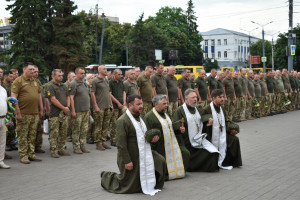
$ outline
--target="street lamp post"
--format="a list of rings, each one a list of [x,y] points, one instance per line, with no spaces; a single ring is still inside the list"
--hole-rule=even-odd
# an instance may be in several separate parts
[[[273,34],[266,34],[272,36],[272,71],[274,71],[274,49],[273,36],[279,33],[280,31],[277,32]]]
[[[265,51],[264,36],[264,26],[268,25],[269,24],[274,22],[272,21],[265,24],[263,24],[257,23],[253,21],[250,21],[253,23],[258,25],[262,27],[262,36],[263,50],[263,57],[265,57]],[[263,62],[263,72],[266,72],[266,64],[267,63]]]
[[[252,63],[251,48],[251,37],[250,33],[255,30],[259,28],[258,27],[254,29],[249,31],[247,30],[241,29],[241,30],[248,32],[249,36],[249,53],[250,63],[249,68],[252,69]]]
[[[105,17],[104,13],[102,13],[101,17],[103,20],[102,27],[101,42],[99,56],[99,65],[101,65],[102,58],[103,44],[104,33],[105,23],[105,19],[106,15]]]

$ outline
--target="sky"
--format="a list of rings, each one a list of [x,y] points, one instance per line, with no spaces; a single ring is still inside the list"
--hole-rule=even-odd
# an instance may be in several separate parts
[[[259,28],[251,32],[251,35],[262,39],[262,27],[251,22],[253,21],[262,25],[272,22],[264,27],[266,40],[272,40],[272,34],[275,41],[278,32],[282,33],[288,31],[288,0],[193,0],[195,14],[197,18],[198,30],[199,32],[203,32],[218,28],[223,28],[249,34],[250,31],[258,27]],[[87,12],[98,3],[100,8],[102,9],[106,16],[110,16],[119,17],[120,23],[128,22],[134,24],[141,14],[144,13],[145,18],[152,16],[162,7],[166,6],[175,7],[180,7],[184,10],[186,10],[188,0],[127,0],[73,0],[78,7],[75,13],[85,10]],[[300,22],[300,0],[294,0],[294,17],[293,26]],[[10,16],[10,13],[4,9],[8,3],[4,0],[0,0],[0,20]]]

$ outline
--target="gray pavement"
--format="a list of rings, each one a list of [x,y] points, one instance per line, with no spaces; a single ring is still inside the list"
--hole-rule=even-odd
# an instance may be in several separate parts
[[[217,173],[188,173],[184,179],[166,182],[163,190],[153,197],[147,196],[142,194],[120,195],[109,193],[102,189],[100,185],[100,170],[105,170],[118,171],[116,160],[117,152],[116,148],[102,152],[96,150],[94,145],[86,145],[92,153],[81,155],[75,155],[73,154],[69,157],[63,157],[56,159],[50,157],[49,149],[48,136],[44,136],[44,141],[43,148],[48,151],[44,154],[37,155],[43,158],[43,162],[33,162],[29,165],[24,165],[19,162],[17,151],[7,153],[13,156],[12,160],[4,161],[12,167],[8,170],[0,169],[0,200],[13,199],[20,199],[24,200],[29,199],[43,199],[47,200],[58,199],[78,199],[82,200],[97,199],[104,199],[106,200],[117,199],[203,199],[207,200],[220,199],[224,200],[233,199],[257,199],[300,200],[300,194],[300,111],[296,111],[283,114],[249,121],[241,122],[239,135],[241,146],[243,162],[243,167],[234,169],[230,171],[222,170]],[[67,149],[71,151],[71,143],[67,143]]]

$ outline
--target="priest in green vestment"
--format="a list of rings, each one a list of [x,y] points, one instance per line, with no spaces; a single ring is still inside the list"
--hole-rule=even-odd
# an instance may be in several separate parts
[[[216,88],[211,95],[213,100],[210,105],[206,106],[201,111],[202,121],[206,124],[209,118],[213,118],[214,122],[213,126],[204,126],[204,132],[208,134],[206,138],[216,146],[216,148],[220,150],[221,146],[220,141],[220,134],[224,129],[225,141],[225,153],[222,165],[225,166],[229,166],[238,167],[242,166],[242,162],[240,146],[239,138],[235,135],[239,133],[239,126],[231,121],[225,121],[226,117],[225,117],[221,107],[224,101],[224,93],[220,90]],[[221,124],[224,119],[224,125]]]
[[[173,125],[171,120],[167,114],[168,103],[166,95],[158,95],[153,98],[153,104],[155,107],[149,112],[148,112],[144,118],[145,123],[147,127],[147,130],[158,130],[161,134],[160,139],[155,143],[151,143],[152,150],[156,151],[160,154],[165,157],[167,165],[167,176],[168,180],[183,178],[185,175],[185,171],[188,167],[190,157],[190,153],[183,145],[179,146],[173,129]],[[180,134],[185,133],[185,128],[180,126]]]
[[[142,192],[146,194],[154,195],[158,191],[163,188],[166,171],[166,162],[163,156],[155,151],[151,151],[150,143],[158,142],[160,135],[159,131],[151,130],[147,131],[147,128],[140,115],[143,109],[143,103],[141,97],[137,95],[132,95],[127,98],[128,109],[117,121],[117,127],[116,131],[117,135],[117,148],[118,146],[117,162],[120,173],[111,172],[107,171],[101,172],[101,184],[103,188],[112,193],[135,193]]]
[[[201,142],[197,141],[195,136],[201,136],[203,141],[206,141],[202,134],[203,125],[201,121],[200,111],[197,107],[197,96],[195,90],[191,89],[187,89],[184,94],[185,96],[185,103],[181,106],[174,112],[173,119],[174,124],[178,123],[183,123],[185,128],[185,132],[181,134],[180,126],[174,127],[174,130],[179,144],[185,146],[190,153],[190,159],[187,171],[196,171],[211,172],[215,172],[219,171],[218,160],[219,155],[218,152],[208,151],[211,149],[201,146]],[[210,122],[205,125],[207,126],[211,126],[213,120],[210,118]]]

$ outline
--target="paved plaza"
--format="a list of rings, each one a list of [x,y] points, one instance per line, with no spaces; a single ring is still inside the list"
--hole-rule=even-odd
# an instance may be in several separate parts
[[[219,199],[223,200],[252,199],[300,200],[300,110],[288,113],[240,123],[240,132],[239,136],[241,145],[243,163],[243,167],[239,168],[235,168],[231,171],[221,170],[217,173],[187,173],[185,179],[166,182],[163,190],[153,197],[140,194],[120,195],[109,193],[102,189],[100,185],[100,171],[105,170],[118,171],[116,162],[117,152],[116,148],[102,152],[96,150],[95,145],[86,145],[92,153],[81,155],[75,155],[73,154],[69,157],[63,157],[56,159],[50,157],[49,149],[48,136],[44,135],[44,141],[43,148],[48,151],[44,154],[37,155],[43,158],[43,162],[32,162],[28,166],[19,162],[17,151],[7,153],[13,156],[12,160],[4,161],[13,168],[8,170],[0,169],[0,199],[3,200],[9,199],[14,200],[33,200],[37,199],[54,200],[58,199],[83,200],[95,199],[99,200],[142,199],[183,199],[188,200],[193,199],[197,200],[202,199],[209,200]],[[67,143],[67,150],[72,151],[71,143]]]

